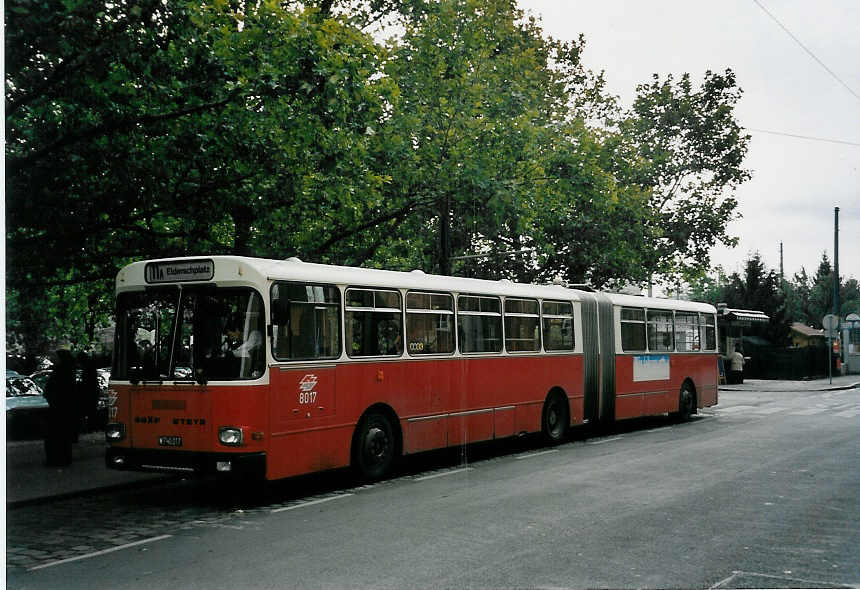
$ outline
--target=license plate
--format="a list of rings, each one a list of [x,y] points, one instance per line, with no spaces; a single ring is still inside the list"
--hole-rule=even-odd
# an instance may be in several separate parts
[[[158,439],[158,443],[160,446],[181,447],[182,445],[182,436],[160,436]]]

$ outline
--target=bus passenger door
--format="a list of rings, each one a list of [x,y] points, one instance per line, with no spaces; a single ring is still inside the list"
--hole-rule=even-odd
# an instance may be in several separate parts
[[[271,443],[269,447],[268,474],[270,478],[283,477],[300,473],[343,466],[348,462],[348,444],[340,446],[336,437],[322,429],[330,417],[336,415],[336,373],[334,365],[311,365],[294,367],[272,367],[270,371],[270,423]],[[345,460],[342,451],[341,446],[347,448]]]

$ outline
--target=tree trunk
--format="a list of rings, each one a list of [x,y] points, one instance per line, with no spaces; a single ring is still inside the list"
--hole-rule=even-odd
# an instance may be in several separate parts
[[[253,255],[250,245],[251,233],[251,225],[253,217],[250,207],[242,206],[237,206],[232,209],[231,214],[234,224],[234,237],[233,254],[240,256],[249,256]]]
[[[441,200],[439,217],[440,221],[440,230],[439,271],[441,275],[450,276],[452,272],[451,263],[450,213],[450,197],[447,193]]]

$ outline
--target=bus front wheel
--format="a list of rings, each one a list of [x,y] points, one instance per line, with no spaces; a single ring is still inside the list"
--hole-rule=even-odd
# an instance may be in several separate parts
[[[394,459],[395,449],[395,439],[394,430],[388,418],[380,413],[372,413],[365,416],[357,427],[354,444],[353,463],[360,476],[367,480],[378,480],[385,476],[391,468]]]

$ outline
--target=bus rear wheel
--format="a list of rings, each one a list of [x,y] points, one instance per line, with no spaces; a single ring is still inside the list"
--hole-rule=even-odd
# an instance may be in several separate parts
[[[689,382],[685,382],[682,387],[679,394],[679,407],[678,411],[670,414],[672,418],[679,422],[683,422],[688,421],[695,412],[696,408],[696,396],[694,391]]]
[[[565,396],[559,393],[554,393],[547,398],[544,405],[542,416],[542,429],[545,439],[551,444],[559,444],[563,441],[567,433],[570,419],[569,416],[569,405]]]
[[[393,463],[395,452],[395,439],[394,430],[389,419],[382,413],[370,413],[361,420],[356,430],[353,453],[353,464],[360,476],[365,479],[372,481],[380,479],[388,473]]]

